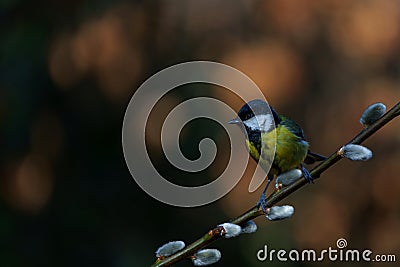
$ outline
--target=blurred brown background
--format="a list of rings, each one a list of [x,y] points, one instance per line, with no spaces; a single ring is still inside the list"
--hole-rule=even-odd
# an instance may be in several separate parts
[[[154,73],[174,64],[192,60],[213,60],[236,67],[253,79],[263,91],[270,104],[302,125],[308,139],[316,152],[330,154],[362,129],[357,119],[370,103],[383,102],[389,108],[400,100],[400,1],[312,1],[210,1],[44,1],[2,0],[0,4],[0,124],[1,128],[0,203],[0,266],[148,266],[155,260],[154,253],[158,246],[170,240],[192,241],[211,227],[243,212],[254,205],[260,193],[248,194],[247,189],[255,163],[251,162],[247,174],[233,191],[222,199],[205,207],[186,209],[167,206],[146,195],[131,178],[123,158],[121,143],[121,130],[124,111],[136,88]],[[286,199],[285,204],[295,205],[296,213],[290,220],[270,223],[263,218],[256,219],[259,229],[258,233],[212,244],[224,254],[217,266],[281,266],[279,262],[259,263],[255,253],[266,244],[273,249],[324,249],[335,245],[338,238],[346,238],[350,248],[371,249],[375,253],[395,254],[400,261],[400,121],[396,119],[364,144],[374,151],[373,159],[365,163],[342,161],[324,173],[322,179]],[[183,100],[200,95],[218,98],[237,109],[242,105],[238,98],[222,89],[203,85],[184,92],[176,90],[158,106],[164,113],[150,122],[156,130],[170,109]],[[187,129],[182,139],[183,149],[196,158],[198,142],[204,134],[204,122]],[[187,174],[177,174],[161,157],[154,159],[166,175],[184,181]],[[210,133],[220,145],[218,152],[224,154],[226,140],[221,127],[215,126]],[[225,165],[218,160],[201,176],[206,180],[214,179]],[[344,263],[326,261],[321,263],[285,263],[294,266],[342,266]],[[154,130],[148,140],[158,143],[159,134]],[[176,266],[192,266],[189,261]]]

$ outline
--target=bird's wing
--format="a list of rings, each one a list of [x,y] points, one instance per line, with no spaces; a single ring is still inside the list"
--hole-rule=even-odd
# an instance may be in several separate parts
[[[292,120],[285,116],[281,115],[280,116],[280,124],[281,124],[287,127],[290,131],[303,140],[305,140],[305,136],[303,131],[301,127],[296,123]],[[313,163],[327,159],[326,157],[310,151],[308,151],[307,155],[304,161],[305,164],[313,164]]]
[[[304,161],[305,164],[312,164],[316,162],[326,160],[327,158],[327,157],[320,155],[311,151],[308,151],[307,155]]]
[[[295,122],[289,118],[285,116],[281,115],[279,115],[280,120],[279,124],[283,125],[287,128],[294,134],[298,137],[304,140],[305,140],[304,132],[303,131],[301,127]]]

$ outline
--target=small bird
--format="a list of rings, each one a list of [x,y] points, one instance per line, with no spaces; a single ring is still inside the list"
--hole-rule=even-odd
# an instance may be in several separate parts
[[[268,182],[257,204],[265,212],[266,191],[270,183],[276,176],[296,168],[301,168],[304,176],[310,183],[314,180],[302,163],[310,164],[327,159],[325,157],[309,151],[309,145],[305,138],[302,128],[286,116],[280,115],[263,100],[256,99],[245,104],[238,112],[238,117],[228,122],[239,125],[246,136],[246,146],[252,158],[267,172]],[[272,155],[273,150],[270,149],[275,145],[276,141],[275,153]]]

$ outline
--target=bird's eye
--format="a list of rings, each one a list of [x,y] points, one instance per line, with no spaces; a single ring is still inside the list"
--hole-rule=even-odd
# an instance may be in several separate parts
[[[244,121],[252,118],[255,116],[253,112],[250,110],[245,110],[247,111],[239,112],[238,114],[240,118]]]

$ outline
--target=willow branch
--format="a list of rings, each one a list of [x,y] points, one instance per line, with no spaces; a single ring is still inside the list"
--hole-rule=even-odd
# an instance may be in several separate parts
[[[151,266],[153,267],[170,266],[177,262],[190,257],[200,249],[207,246],[211,243],[222,237],[219,227],[215,227],[200,238],[189,245],[182,250],[166,258],[159,259]],[[400,102],[399,102],[393,107],[378,120],[372,124],[367,128],[364,129],[348,142],[348,144],[360,144],[367,139],[392,120],[400,115]],[[277,203],[302,187],[308,184],[308,181],[303,177],[290,185],[272,193],[266,200],[266,206],[271,207]],[[310,172],[311,176],[315,179],[318,179],[322,173],[340,160],[342,156],[338,154],[338,151],[336,151],[322,162],[313,168]],[[242,225],[246,222],[264,214],[260,207],[255,206],[246,212],[231,220],[230,222],[235,224]]]

